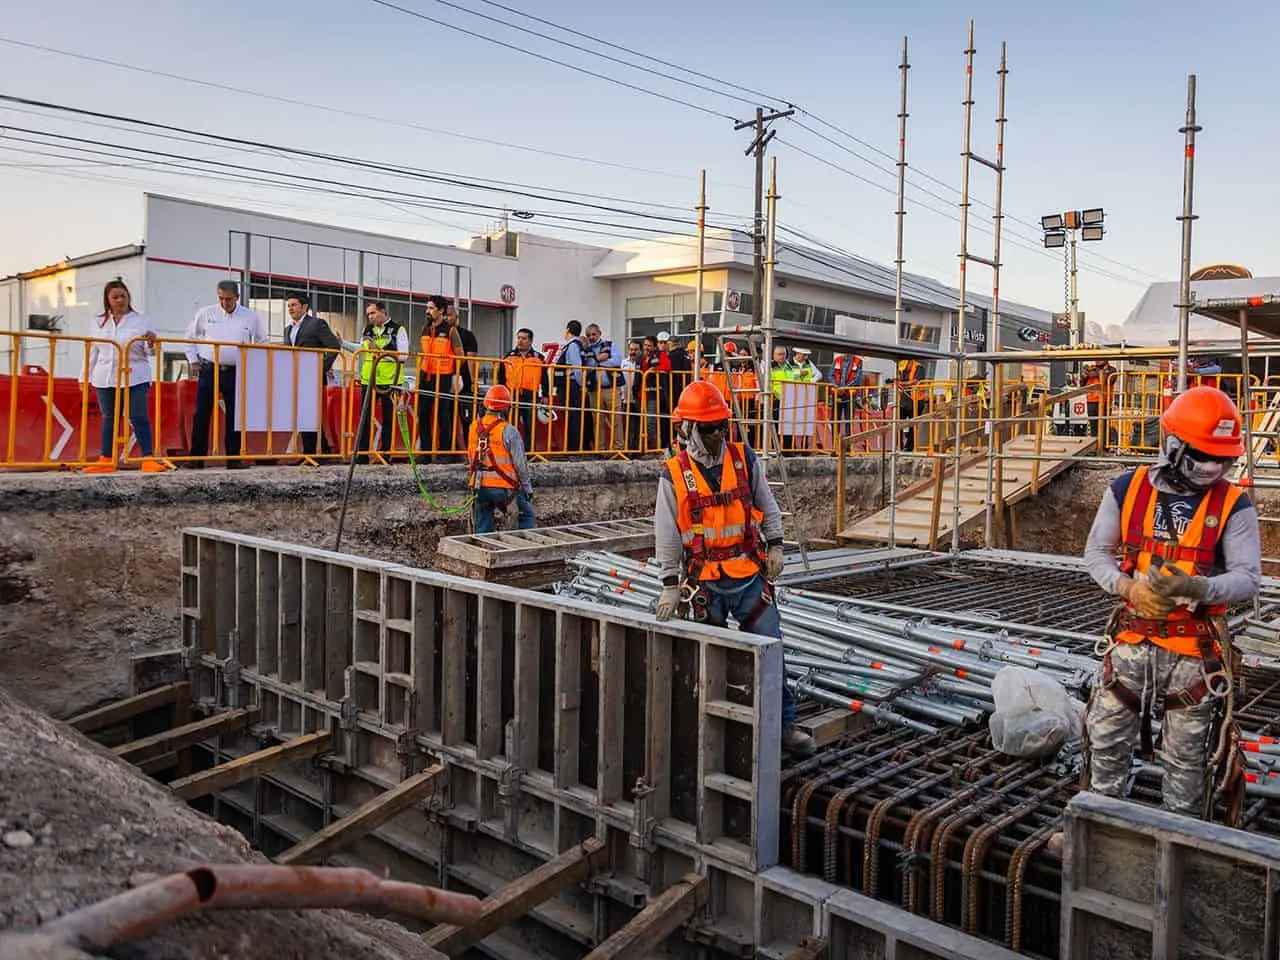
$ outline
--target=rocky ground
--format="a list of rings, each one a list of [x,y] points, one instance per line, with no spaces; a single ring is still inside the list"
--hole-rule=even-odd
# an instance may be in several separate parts
[[[240,835],[174,800],[168,792],[66,727],[22,705],[0,689],[0,867],[0,957],[10,960],[52,959],[52,953],[23,953],[3,932],[29,928],[128,889],[132,875],[177,873],[199,863],[236,863],[259,859]],[[401,925],[341,911],[247,913],[229,910],[174,922],[144,941],[114,951],[119,960],[226,960],[233,958],[296,958],[300,960],[389,960],[440,957]]]

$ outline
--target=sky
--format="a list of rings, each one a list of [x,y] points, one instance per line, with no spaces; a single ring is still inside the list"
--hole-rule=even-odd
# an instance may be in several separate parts
[[[1079,308],[1102,326],[1121,323],[1151,282],[1178,277],[1187,74],[1198,77],[1194,263],[1239,262],[1260,276],[1280,274],[1280,179],[1273,176],[1280,136],[1268,119],[1280,97],[1280,74],[1242,48],[1280,29],[1280,3],[1205,16],[1189,4],[1080,0],[1068,5],[930,0],[842,4],[829,0],[651,0],[644,4],[534,0],[224,0],[217,4],[19,0],[0,22],[0,93],[265,144],[261,148],[140,131],[122,120],[105,121],[0,101],[0,276],[143,238],[141,193],[146,190],[450,244],[492,226],[503,207],[536,213],[524,229],[604,244],[690,229],[700,170],[707,170],[711,224],[742,227],[751,213],[749,134],[733,127],[759,104],[792,103],[802,112],[776,123],[780,227],[868,259],[892,263],[896,236],[895,167],[903,37],[910,43],[906,268],[953,285],[957,282],[966,32],[975,20],[973,152],[995,158],[997,69],[1001,40],[1008,54],[1001,296],[1051,310],[1065,309],[1062,251],[1042,249],[1039,216],[1068,209],[1105,208],[1107,237],[1079,245]],[[995,176],[972,166],[969,249],[989,258]],[[298,157],[271,148],[301,149],[497,183],[485,190]],[[969,269],[970,289],[990,293],[991,271],[976,264]],[[476,15],[507,21],[583,47],[573,49]],[[255,169],[195,165],[192,158]]]

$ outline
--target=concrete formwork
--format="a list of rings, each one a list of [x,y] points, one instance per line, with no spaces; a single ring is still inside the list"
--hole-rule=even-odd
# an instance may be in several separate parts
[[[653,897],[691,872],[708,877],[708,906],[668,950],[705,949],[714,955],[784,957],[811,935],[848,946],[833,955],[872,958],[1013,957],[996,946],[778,865],[781,645],[776,641],[683,623],[656,623],[651,618],[558,597],[210,529],[184,531],[182,621],[195,702],[206,713],[257,707],[257,740],[286,739],[321,729],[333,731],[334,752],[317,769],[281,771],[217,795],[218,815],[246,830],[269,855],[289,846],[435,762],[444,767],[443,790],[344,849],[334,860],[389,868],[402,877],[463,886],[485,894],[593,836],[609,850],[609,871],[530,912],[517,928],[484,941],[495,956],[577,956],[621,927]],[[216,746],[215,760],[228,760],[247,748],[232,740]]]

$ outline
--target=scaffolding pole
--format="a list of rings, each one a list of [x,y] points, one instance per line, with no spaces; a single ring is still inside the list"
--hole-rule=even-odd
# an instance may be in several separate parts
[[[705,260],[705,218],[708,207],[706,201],[706,169],[700,172],[699,198],[697,208],[697,267],[695,305],[695,342],[693,358],[693,379],[701,379],[703,340],[705,326],[703,308]]]
[[[767,461],[769,455],[770,433],[769,425],[775,414],[771,379],[774,323],[774,302],[776,251],[777,182],[776,177],[777,158],[771,156],[769,189],[767,199],[767,236],[762,295],[763,373],[765,422],[760,426],[761,456]],[[775,453],[780,457],[782,453],[780,449]],[[781,435],[779,431],[779,444],[781,444]]]
[[[1006,43],[1002,41],[998,72],[996,176],[994,200],[994,230],[992,263],[993,279],[992,303],[988,318],[987,345],[991,351],[999,353],[1000,281],[1003,186],[1005,134],[1007,119],[1005,115],[1007,66]],[[1000,510],[1004,523],[1003,460],[998,457],[1002,450],[1003,396],[1003,366],[993,362],[989,367],[990,384],[989,393],[987,501],[985,507],[985,541],[988,548],[994,547],[994,520],[996,509]]]
[[[1192,225],[1196,217],[1193,211],[1195,136],[1202,128],[1196,124],[1196,74],[1190,74],[1187,79],[1187,100],[1185,125],[1178,131],[1184,134],[1184,178],[1182,215],[1178,218],[1181,223],[1181,257],[1178,348],[1177,393],[1181,393],[1186,390],[1190,315],[1192,310],[1191,280]]]
[[[901,336],[903,304],[905,200],[906,149],[908,72],[910,68],[908,56],[908,38],[904,36],[901,64],[898,156],[897,167],[896,253],[895,266],[894,341],[898,342]],[[888,547],[896,548],[897,477],[899,438],[900,385],[895,378],[895,389],[892,396],[892,425],[889,437],[888,518]]]
[[[965,375],[964,344],[964,329],[967,306],[967,266],[970,256],[968,250],[968,220],[970,201],[971,130],[973,93],[974,20],[969,20],[968,41],[964,52],[966,57],[961,192],[958,303],[952,330],[952,348],[956,356],[954,375],[956,386],[953,396],[955,403],[955,422],[953,458],[952,553],[958,553],[960,549],[960,501],[962,490],[961,474],[963,431],[963,387]]]

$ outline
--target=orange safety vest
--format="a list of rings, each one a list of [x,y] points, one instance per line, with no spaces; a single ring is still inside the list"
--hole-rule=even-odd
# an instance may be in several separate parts
[[[531,350],[526,357],[516,353],[509,354],[504,360],[506,385],[514,392],[528,392],[535,393],[539,391],[543,376],[543,361],[536,351]]]
[[[1101,372],[1095,368],[1086,373],[1083,378],[1083,385],[1087,387],[1092,386],[1096,387],[1100,385],[1101,381]],[[1087,393],[1086,398],[1087,402],[1098,404],[1101,400],[1100,393],[1096,390],[1092,390]]]
[[[1129,576],[1145,576],[1156,556],[1189,575],[1209,576],[1214,570],[1216,549],[1223,528],[1242,492],[1240,488],[1225,480],[1220,481],[1203,496],[1186,530],[1177,540],[1157,540],[1154,536],[1154,517],[1159,493],[1149,480],[1149,467],[1140,467],[1134,472],[1121,508],[1122,550],[1121,571]],[[1137,643],[1148,640],[1179,655],[1201,657],[1206,640],[1211,642],[1206,620],[1226,614],[1226,605],[1201,605],[1194,612],[1183,606],[1176,607],[1162,623],[1141,620],[1129,609],[1121,618],[1121,628],[1114,638],[1120,642]]]
[[[685,450],[681,450],[666,461],[677,501],[677,524],[680,531],[689,579],[697,581],[717,580],[722,576],[745,581],[761,572],[762,562],[759,526],[764,514],[754,505],[743,443],[727,442],[718,490],[712,490]]]
[[[447,331],[442,335],[425,334],[420,338],[422,358],[420,367],[423,375],[429,377],[451,375],[455,372],[456,356],[451,337]]]
[[[471,488],[513,490],[517,489],[519,482],[513,461],[503,436],[508,423],[505,419],[491,414],[486,414],[471,424],[468,441],[468,453],[471,474],[470,483]]]
[[[728,375],[724,371],[707,369],[703,373],[703,377],[717,388],[725,399],[727,403],[731,403],[731,396]]]

